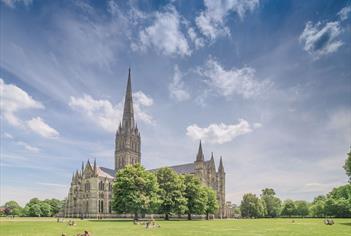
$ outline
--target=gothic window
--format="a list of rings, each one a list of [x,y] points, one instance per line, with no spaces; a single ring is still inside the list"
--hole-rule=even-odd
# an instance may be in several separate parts
[[[99,189],[100,191],[104,191],[104,184],[101,180],[99,183]]]
[[[109,201],[109,213],[112,213],[112,210],[111,201]]]
[[[109,183],[109,191],[112,191],[112,185],[113,184]]]

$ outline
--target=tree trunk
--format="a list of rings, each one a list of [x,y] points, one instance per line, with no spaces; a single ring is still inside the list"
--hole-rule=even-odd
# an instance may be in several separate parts
[[[206,215],[206,219],[209,220],[209,213],[207,211]]]
[[[138,213],[136,211],[134,214],[134,220],[138,220]]]
[[[188,213],[188,220],[192,220],[191,213]]]
[[[165,220],[169,220],[169,214],[167,212],[165,215]]]

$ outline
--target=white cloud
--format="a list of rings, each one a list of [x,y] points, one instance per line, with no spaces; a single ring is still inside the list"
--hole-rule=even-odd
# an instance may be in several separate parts
[[[194,44],[196,49],[198,49],[204,46],[205,46],[205,40],[197,35],[195,31],[192,27],[189,27],[187,32],[189,37]]]
[[[113,105],[110,101],[106,100],[97,100],[93,98],[89,95],[85,95],[80,98],[72,97],[70,98],[69,105],[72,109],[81,111],[85,114],[92,120],[105,130],[111,132],[115,132],[117,128],[119,123],[122,119],[123,111],[123,101],[119,102],[117,105]],[[134,112],[137,120],[150,124],[154,121],[151,115],[143,111],[143,107],[152,106],[153,102],[152,98],[146,95],[141,91],[137,91],[139,92],[133,93],[134,103]]]
[[[53,128],[48,125],[42,118],[38,117],[34,118],[33,118],[27,122],[28,127],[34,132],[46,138],[54,138],[59,136],[59,132]]]
[[[262,126],[262,124],[260,123],[254,123],[253,126],[255,128],[261,128]]]
[[[15,143],[17,143],[17,144],[23,147],[27,150],[31,152],[37,153],[41,150],[39,148],[35,147],[32,146],[24,142],[20,141],[19,141]]]
[[[201,12],[199,16],[196,19],[196,24],[202,33],[202,34],[211,39],[215,39],[217,37],[222,35],[226,35],[230,34],[228,29],[225,25],[225,17],[231,12],[237,13],[241,20],[243,19],[246,13],[254,10],[259,4],[259,0],[228,0],[218,1],[208,0],[204,0],[204,5],[205,3],[206,10]]]
[[[335,21],[336,22],[327,22],[324,26],[319,22],[315,25],[311,22],[307,22],[303,31],[299,38],[300,43],[304,43],[304,50],[306,51],[316,59],[318,59],[323,56],[337,51],[339,47],[343,45],[342,41],[337,39],[342,31],[341,27],[339,22]]]
[[[249,122],[243,119],[239,119],[239,123],[237,124],[227,125],[223,123],[215,124],[211,124],[207,127],[203,128],[199,127],[197,124],[193,124],[187,127],[187,135],[194,140],[198,140],[200,139],[206,142],[207,141],[211,143],[216,143],[221,144],[232,141],[236,137],[252,132],[253,130]]]
[[[26,6],[28,6],[32,4],[33,0],[2,0],[2,2],[6,5],[11,8],[15,8],[16,4],[18,3],[22,3]]]
[[[3,138],[4,137],[8,139],[13,139],[13,137],[10,133],[4,132],[3,134]]]
[[[174,68],[174,74],[172,82],[169,86],[170,97],[180,102],[188,100],[190,98],[190,94],[184,89],[184,83],[182,80],[182,74],[177,65]]]
[[[240,69],[236,69],[234,68],[226,71],[215,59],[211,58],[207,61],[206,65],[198,69],[199,74],[209,79],[205,81],[207,84],[217,90],[218,94],[225,96],[230,96],[236,94],[243,96],[245,98],[249,98],[254,97],[260,94],[263,90],[267,89],[270,85],[270,81],[258,81],[255,77],[255,69],[248,67],[244,67]]]
[[[160,53],[166,55],[172,55],[189,56],[191,53],[187,40],[181,30],[181,18],[175,8],[170,6],[163,12],[155,12],[155,19],[152,25],[146,28],[139,33],[139,43],[132,43],[132,48],[135,50],[145,51],[149,48],[154,48]]]
[[[340,10],[337,15],[339,16],[341,21],[347,20],[348,18],[348,16],[351,11],[351,6],[346,6]]]
[[[17,127],[22,127],[23,125],[21,119],[18,118],[15,113],[22,110],[31,109],[42,109],[45,107],[41,103],[33,99],[30,95],[20,88],[12,84],[7,84],[0,78],[0,88],[1,108],[1,112],[5,120],[10,124]]]

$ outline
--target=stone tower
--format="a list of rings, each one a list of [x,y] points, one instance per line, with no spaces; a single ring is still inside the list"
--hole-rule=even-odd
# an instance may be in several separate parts
[[[217,175],[217,188],[218,186],[217,194],[217,198],[220,205],[219,208],[219,215],[221,218],[226,216],[224,211],[225,207],[225,175],[224,168],[222,160],[222,157],[220,157],[220,161],[218,170]]]
[[[195,173],[201,181],[201,182],[205,182],[204,177],[205,166],[203,150],[202,149],[202,144],[200,139],[200,142],[198,152],[196,157],[195,166]]]
[[[141,143],[140,134],[134,120],[133,101],[132,97],[131,78],[131,70],[129,69],[128,79],[126,92],[125,99],[123,117],[122,122],[119,126],[116,133],[115,146],[115,170],[117,171],[122,168],[129,164],[133,165],[141,162],[141,158],[140,145]]]

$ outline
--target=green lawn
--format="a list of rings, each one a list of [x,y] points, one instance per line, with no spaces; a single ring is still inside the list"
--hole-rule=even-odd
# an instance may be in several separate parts
[[[99,221],[95,220],[76,220],[77,226],[69,226],[65,223],[57,223],[55,219],[51,218],[20,218],[14,219],[0,218],[0,236],[60,236],[64,233],[69,236],[74,236],[78,233],[82,233],[84,230],[88,230],[92,236],[125,236],[129,235],[142,236],[146,235],[165,236],[214,236],[218,235],[229,236],[254,235],[281,236],[287,235],[294,236],[330,236],[334,235],[341,236],[351,236],[351,219],[334,219],[335,224],[331,226],[324,225],[323,219],[294,219],[294,223],[291,219],[258,219],[252,220],[244,219],[236,220],[232,219],[228,220],[221,220],[207,221],[203,220],[183,221],[156,221],[160,224],[161,228],[146,229],[140,225],[134,225],[132,221],[122,220],[103,220]]]

